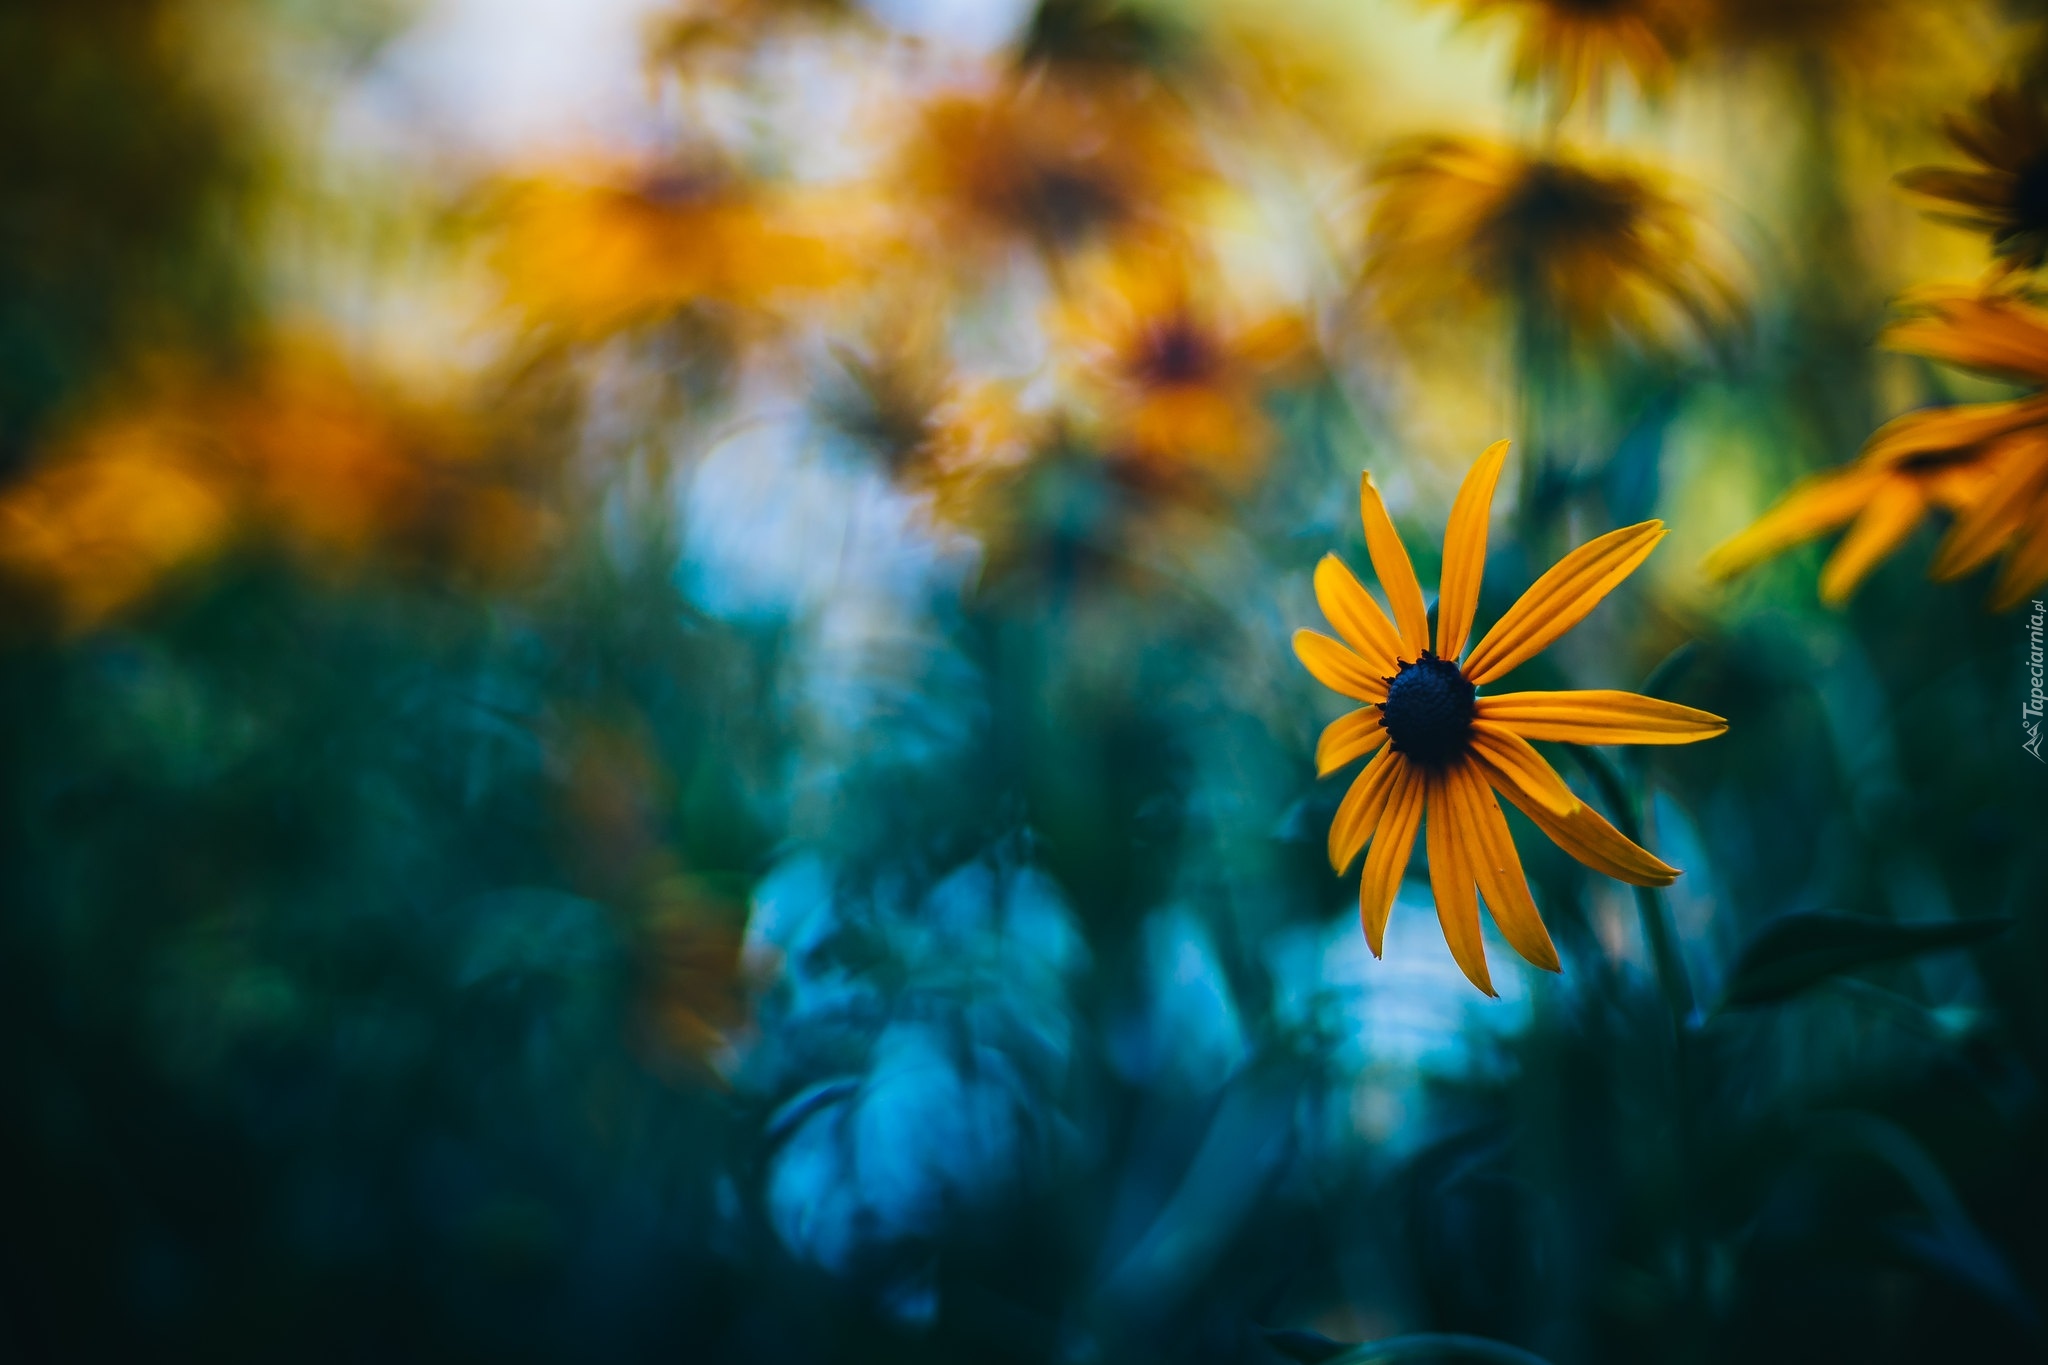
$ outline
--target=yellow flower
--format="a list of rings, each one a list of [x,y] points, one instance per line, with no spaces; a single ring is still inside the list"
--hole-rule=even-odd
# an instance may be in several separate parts
[[[736,318],[765,316],[779,304],[816,295],[848,280],[856,264],[841,235],[827,230],[823,206],[795,204],[716,173],[645,174],[627,181],[531,180],[508,187],[496,204],[493,260],[511,302],[533,321],[582,340],[698,308]]]
[[[89,630],[146,597],[165,577],[255,533],[263,535],[318,567],[351,567],[376,552],[405,565],[428,561],[494,575],[514,570],[538,541],[541,515],[478,455],[475,432],[458,412],[411,403],[358,375],[332,349],[312,339],[272,337],[228,374],[203,374],[176,359],[51,445],[35,470],[0,494],[0,567],[38,586],[66,631]]]
[[[1437,136],[1402,146],[1383,159],[1373,176],[1381,191],[1369,221],[1366,278],[1394,317],[1428,315],[1447,301],[1468,306],[1508,303],[1530,321],[1561,326],[1573,340],[1602,342],[1621,332],[1654,343],[1680,321],[1709,336],[1737,309],[1733,292],[1721,277],[1701,262],[1701,238],[1691,213],[1640,172],[1581,160],[1562,152],[1536,153],[1481,139]]]
[[[166,575],[214,550],[231,532],[230,502],[207,469],[191,460],[151,422],[122,420],[94,431],[63,459],[49,462],[0,493],[0,566],[48,603],[56,627],[67,633],[90,630],[145,597]]]
[[[1019,240],[1053,253],[1166,222],[1170,200],[1200,176],[1192,140],[1157,87],[1143,82],[1066,78],[1040,73],[985,92],[942,95],[926,107],[906,152],[904,178],[918,201],[929,206],[924,223],[938,249],[1001,247]]]
[[[1980,101],[1974,118],[1951,116],[1944,125],[1950,141],[1981,168],[1973,171],[1942,167],[1921,167],[1901,173],[1897,179],[1905,188],[1948,206],[1938,218],[1990,234],[1992,249],[2004,270],[2037,269],[2048,256],[2048,112],[2039,99],[2016,88],[1995,89]]]
[[[1100,396],[1108,453],[1145,474],[1170,477],[1198,471],[1225,485],[1240,485],[1259,469],[1273,435],[1261,405],[1263,390],[1275,373],[1305,352],[1309,331],[1301,319],[1283,312],[1251,317],[1204,282],[1216,278],[1178,251],[1157,249],[1127,253],[1105,263],[1086,288],[1083,300],[1067,306],[1064,328],[1081,361],[1084,380]]]
[[[1617,67],[1628,71],[1640,91],[1653,94],[1667,87],[1686,38],[1686,14],[1676,0],[1457,0],[1469,16],[1476,18],[1506,10],[1518,15],[1522,25],[1514,56],[1514,78],[1519,85],[1534,85],[1547,78],[1555,90],[1560,109],[1568,109],[1583,93],[1599,97],[1608,74]]]
[[[1854,521],[1822,572],[1819,594],[1831,606],[1844,602],[1878,562],[1899,546],[1933,507],[1956,516],[1930,567],[1933,578],[1946,581],[1968,574],[2006,548],[2008,556],[1992,592],[1993,609],[2010,609],[2048,580],[2048,391],[2016,399],[1950,406],[1908,413],[1881,427],[1850,466],[1813,477],[1789,493],[1754,525],[1715,550],[1702,566],[1711,578],[1726,579],[1789,548]],[[2010,298],[1935,291],[1913,297],[1916,314],[1887,330],[1885,346],[2048,388],[2048,317]]]
[[[1368,553],[1392,610],[1392,619],[1335,554],[1324,557],[1314,576],[1318,601],[1343,642],[1304,629],[1294,636],[1295,653],[1319,682],[1366,705],[1328,725],[1317,746],[1317,769],[1323,776],[1360,757],[1374,755],[1342,800],[1328,833],[1329,860],[1342,874],[1369,844],[1360,886],[1360,910],[1367,943],[1380,956],[1387,919],[1423,818],[1432,891],[1448,945],[1468,980],[1493,995],[1477,918],[1481,896],[1508,943],[1535,966],[1559,971],[1559,960],[1528,888],[1496,791],[1510,800],[1564,851],[1594,870],[1639,886],[1666,886],[1680,873],[1624,837],[1573,793],[1529,740],[1591,744],[1679,744],[1723,733],[1727,722],[1703,711],[1620,691],[1529,692],[1480,697],[1477,691],[1535,655],[1577,623],[1642,562],[1665,533],[1661,522],[1649,521],[1608,533],[1575,549],[1539,578],[1466,656],[1483,573],[1490,505],[1509,443],[1490,446],[1469,472],[1454,503],[1446,532],[1434,649],[1420,585],[1369,473],[1362,478],[1361,503]]]

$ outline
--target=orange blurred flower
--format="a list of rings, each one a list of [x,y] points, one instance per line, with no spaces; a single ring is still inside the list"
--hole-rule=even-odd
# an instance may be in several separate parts
[[[359,377],[328,347],[308,340],[273,340],[229,375],[205,375],[168,362],[129,397],[82,421],[25,479],[0,493],[0,524],[7,528],[0,560],[16,577],[41,585],[65,630],[89,629],[144,598],[162,578],[242,538],[267,535],[316,565],[351,563],[378,551],[406,560],[433,560],[493,574],[509,570],[530,551],[539,533],[539,514],[481,463],[474,432],[457,414],[408,402]]]
[[[1105,446],[1113,456],[1157,477],[1200,473],[1226,486],[1241,486],[1258,472],[1273,438],[1261,401],[1272,380],[1307,354],[1310,332],[1302,318],[1287,312],[1253,313],[1215,287],[1215,272],[1202,270],[1185,254],[1169,250],[1131,251],[1105,261],[1064,310],[1064,330],[1080,362],[1081,380],[1097,397]]]
[[[905,173],[908,189],[930,215],[922,225],[941,249],[1004,247],[1018,240],[1055,254],[1095,240],[1116,238],[1166,222],[1172,201],[1200,179],[1200,163],[1191,138],[1165,94],[1147,80],[1067,80],[1042,73],[985,92],[945,94],[927,106],[906,152]]]
[[[1023,408],[1016,384],[962,372],[946,350],[943,298],[914,281],[875,317],[863,344],[840,349],[838,358],[852,382],[850,393],[826,406],[835,425],[875,452],[901,487],[928,495],[934,520],[971,529],[984,521],[995,493],[1027,463],[1045,438],[1044,423]]]
[[[1569,109],[1583,94],[1598,99],[1614,70],[1627,70],[1638,90],[1651,95],[1665,90],[1688,40],[1692,9],[1680,0],[1454,0],[1469,16],[1476,19],[1508,11],[1520,21],[1520,32],[1515,51],[1513,72],[1516,83],[1530,87],[1546,81],[1554,91],[1559,112]]]
[[[1397,148],[1374,171],[1380,194],[1369,221],[1366,279],[1392,317],[1414,319],[1444,309],[1507,305],[1543,328],[1557,328],[1570,340],[1599,344],[1622,334],[1651,345],[1666,342],[1680,325],[1710,337],[1740,309],[1733,288],[1703,259],[1702,236],[1694,215],[1641,170],[1585,160],[1562,151],[1533,152],[1481,139],[1434,136]]]
[[[204,465],[190,459],[177,440],[147,420],[111,422],[84,435],[65,457],[45,464],[0,493],[0,566],[48,603],[59,627],[68,633],[91,628],[142,599],[167,575],[215,550],[231,532],[230,500]]]
[[[857,263],[847,244],[846,206],[802,201],[714,172],[675,171],[616,182],[534,178],[507,186],[492,207],[493,260],[509,301],[530,321],[581,341],[697,308],[732,321],[763,320],[783,305],[815,296],[851,279]]]

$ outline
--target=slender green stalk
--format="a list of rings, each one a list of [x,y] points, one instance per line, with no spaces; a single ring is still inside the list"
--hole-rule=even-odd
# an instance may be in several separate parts
[[[1698,1008],[1667,903],[1656,887],[1633,887],[1645,937],[1660,988],[1681,1030],[1693,1028],[1698,1022]],[[1568,749],[1597,787],[1618,831],[1633,842],[1642,843],[1642,828],[1637,802],[1612,764],[1594,748],[1570,745]]]

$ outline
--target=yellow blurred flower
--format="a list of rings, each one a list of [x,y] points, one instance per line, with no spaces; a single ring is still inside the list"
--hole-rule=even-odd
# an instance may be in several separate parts
[[[1626,70],[1639,91],[1654,95],[1667,87],[1687,40],[1691,10],[1679,0],[1453,0],[1473,19],[1505,12],[1520,20],[1520,32],[1515,51],[1513,72],[1516,83],[1530,87],[1546,81],[1554,91],[1559,111],[1569,109],[1583,94],[1598,99],[1613,71]]]
[[[568,178],[527,180],[507,186],[491,207],[492,258],[509,300],[529,321],[582,341],[698,308],[732,322],[766,318],[782,305],[808,300],[851,279],[857,260],[847,246],[846,205],[798,201],[714,172],[677,172],[609,182]]]
[[[1053,253],[1169,223],[1175,199],[1200,180],[1200,163],[1192,139],[1167,96],[1145,79],[1077,79],[1039,73],[984,92],[946,94],[926,105],[905,153],[904,176],[926,238],[938,250],[1001,248],[1020,241]]]
[[[1418,579],[1369,473],[1360,486],[1367,549],[1392,616],[1335,555],[1326,556],[1315,573],[1316,598],[1342,640],[1301,629],[1293,637],[1296,655],[1318,682],[1365,705],[1326,726],[1316,749],[1319,776],[1371,755],[1339,806],[1327,836],[1331,865],[1341,875],[1370,845],[1360,883],[1360,911],[1367,944],[1376,957],[1417,834],[1427,817],[1426,848],[1432,892],[1449,949],[1471,983],[1493,996],[1478,919],[1481,898],[1512,947],[1537,967],[1558,972],[1560,961],[1533,899],[1498,798],[1503,795],[1564,851],[1593,870],[1639,886],[1668,886],[1680,873],[1625,837],[1573,793],[1529,740],[1585,744],[1684,744],[1714,737],[1727,729],[1726,720],[1703,711],[1620,691],[1528,692],[1481,696],[1479,690],[1539,653],[1584,618],[1646,559],[1666,531],[1654,520],[1610,532],[1573,550],[1536,581],[1466,654],[1483,575],[1491,501],[1509,444],[1502,440],[1483,453],[1461,485],[1446,530],[1434,639]]]
[[[1405,145],[1386,155],[1374,172],[1379,194],[1369,220],[1365,281],[1392,318],[1417,320],[1443,310],[1507,306],[1540,330],[1558,329],[1571,341],[1602,343],[1622,334],[1650,344],[1666,341],[1681,324],[1710,337],[1739,310],[1735,294],[1725,278],[1704,259],[1702,236],[1693,214],[1641,171],[1587,161],[1561,151],[1534,152],[1475,138],[1435,136]]]
[[[0,567],[49,603],[57,625],[67,633],[90,629],[144,598],[165,576],[215,550],[231,532],[230,500],[204,466],[190,460],[176,440],[147,420],[111,422],[86,434],[64,458],[47,463],[0,493]]]
[[[2004,271],[2037,269],[2048,256],[2048,108],[2031,92],[2009,87],[1993,90],[1981,100],[1972,116],[1952,116],[1944,123],[1949,140],[1980,168],[1920,167],[1899,174],[1899,184],[1942,205],[1937,218],[1990,234],[1992,251]]]
[[[414,404],[362,379],[330,349],[315,341],[271,340],[232,374],[203,374],[174,362],[59,440],[26,478],[0,493],[1,565],[48,593],[66,630],[90,629],[147,596],[162,578],[240,539],[265,536],[316,565],[348,564],[378,552],[406,562],[435,561],[493,574],[511,570],[532,547],[539,533],[539,514],[476,457],[474,433],[457,414]]]
[[[1063,310],[1063,331],[1080,363],[1080,377],[1098,400],[1105,450],[1142,474],[1169,480],[1197,473],[1228,487],[1242,485],[1259,471],[1273,437],[1261,401],[1273,378],[1306,354],[1310,337],[1305,321],[1288,312],[1250,313],[1216,286],[1217,272],[1203,269],[1181,251],[1159,248],[1124,253],[1104,261]]]
[[[1822,571],[1820,597],[1833,606],[1845,602],[1875,565],[1900,545],[1932,508],[1948,510],[1955,518],[1931,565],[1932,577],[1948,581],[1973,571],[2005,549],[2008,556],[1992,591],[1992,607],[2003,611],[2025,600],[2048,579],[2048,391],[2048,316],[2009,297],[1933,291],[1910,298],[1915,315],[1889,329],[1882,341],[1888,348],[2026,382],[2038,391],[2018,399],[1940,407],[1905,414],[1880,429],[1850,466],[1810,478],[1745,531],[1711,553],[1703,567],[1711,577],[1726,579],[1779,552],[1854,522]]]

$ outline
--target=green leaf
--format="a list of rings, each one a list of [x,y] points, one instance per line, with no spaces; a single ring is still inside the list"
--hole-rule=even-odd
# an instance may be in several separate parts
[[[1884,962],[1971,945],[2003,932],[2015,922],[2008,916],[1988,916],[1957,920],[1901,922],[1854,914],[1815,912],[1783,915],[1762,926],[1739,950],[1724,992],[1721,1009],[1744,1008],[1782,1001],[1836,974]]]

